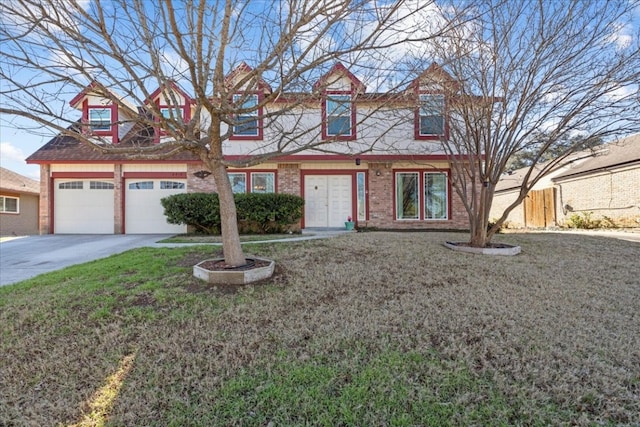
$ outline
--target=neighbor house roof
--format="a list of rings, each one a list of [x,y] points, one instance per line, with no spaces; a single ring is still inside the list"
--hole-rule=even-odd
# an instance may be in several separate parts
[[[601,170],[624,166],[636,163],[640,163],[640,133],[628,137],[616,142],[607,144],[599,154],[585,161],[578,166],[562,173],[552,179],[555,181],[596,172]]]
[[[40,190],[40,186],[39,182],[30,178],[24,176],[5,168],[0,167],[0,189],[20,193],[35,194],[39,194]]]

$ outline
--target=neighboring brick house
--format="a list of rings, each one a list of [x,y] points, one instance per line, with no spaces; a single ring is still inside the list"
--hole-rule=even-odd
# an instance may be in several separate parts
[[[0,168],[0,236],[14,236],[38,234],[38,223],[39,199],[40,185],[38,181],[26,177],[5,168]]]
[[[542,227],[565,226],[569,218],[575,214],[593,214],[592,219],[610,218],[617,227],[637,227],[640,223],[640,134],[635,134],[616,142],[574,154],[568,162],[554,169],[541,178],[532,189],[524,201],[509,213],[507,226],[515,228],[524,227]],[[496,186],[496,190],[491,212],[491,219],[498,218],[517,197],[520,185],[528,168],[523,168],[504,175]],[[535,167],[532,177],[539,172],[540,167]]]
[[[448,137],[447,104],[442,86],[450,83],[451,77],[434,63],[410,85],[402,97],[390,101],[390,94],[366,92],[364,84],[341,64],[336,64],[314,87],[311,93],[282,94],[275,103],[263,108],[275,110],[293,99],[302,107],[298,123],[317,130],[308,142],[333,139],[327,148],[333,152],[309,149],[269,160],[255,167],[227,169],[235,192],[275,192],[299,195],[306,200],[302,228],[343,227],[347,217],[352,217],[358,226],[391,229],[468,229],[468,219],[461,201],[451,186],[453,171],[437,140]],[[60,136],[51,140],[28,158],[27,162],[41,166],[40,233],[177,233],[186,231],[186,227],[167,224],[160,203],[161,197],[182,192],[216,192],[215,184],[200,160],[187,151],[163,160],[136,160],[127,155],[100,152],[69,136]],[[144,114],[144,107],[119,108],[107,99],[98,97],[90,85],[71,101],[71,105],[82,112],[80,131],[89,131],[121,146],[148,143],[162,143],[165,137],[158,129],[144,129],[131,125],[136,114]],[[270,121],[245,116],[242,125],[236,125],[224,145],[225,157],[237,160],[277,143],[292,114]],[[179,114],[186,121],[191,118],[192,100],[186,92],[174,84],[155,90],[150,100],[160,107],[163,114]],[[257,91],[241,94],[243,103],[257,103],[272,88],[261,82]],[[250,68],[244,63],[228,74],[228,79],[241,79]],[[173,105],[162,105],[168,99],[175,100]]]
[[[562,172],[551,178],[557,193],[556,214],[558,223],[562,225],[574,214],[593,213],[593,219],[601,219],[605,217],[611,219],[614,225],[621,227],[640,227],[640,134],[636,134],[613,144],[608,144],[600,155],[588,159],[575,167]]]

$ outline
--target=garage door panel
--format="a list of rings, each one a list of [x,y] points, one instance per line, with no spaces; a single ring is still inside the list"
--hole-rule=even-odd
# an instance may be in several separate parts
[[[83,180],[56,180],[54,194],[54,233],[59,234],[114,234],[114,197],[113,182],[106,180],[97,181]],[[103,184],[95,185],[96,181]]]
[[[184,180],[151,180],[138,179],[134,180],[127,180],[126,185],[125,210],[125,230],[127,234],[180,233],[185,233],[187,230],[186,225],[177,225],[168,223],[164,214],[164,209],[161,204],[161,199],[174,194],[178,194],[186,192],[186,184]]]

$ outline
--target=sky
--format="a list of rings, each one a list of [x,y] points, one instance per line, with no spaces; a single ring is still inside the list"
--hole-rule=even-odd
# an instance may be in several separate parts
[[[50,140],[56,134],[51,130],[45,130],[41,128],[33,130],[34,124],[27,119],[16,117],[11,118],[3,117],[0,120],[0,166],[26,176],[33,179],[39,179],[39,165],[28,165],[25,160],[28,156],[37,150]],[[65,97],[60,97],[59,102],[67,104],[74,94],[64,94]],[[628,37],[629,31],[620,31],[621,37]],[[635,23],[640,22],[640,13],[637,13]],[[407,52],[394,52],[399,56],[403,56]],[[91,0],[82,0],[84,4],[89,5]],[[631,34],[634,34],[638,29],[632,29]],[[414,28],[418,28],[418,23],[416,23]],[[79,115],[79,112],[71,112]],[[419,3],[421,0],[414,0]],[[416,19],[421,18],[416,15]],[[624,42],[624,39],[619,42]]]

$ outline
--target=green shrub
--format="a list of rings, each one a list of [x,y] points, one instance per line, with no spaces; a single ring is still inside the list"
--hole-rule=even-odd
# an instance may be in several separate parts
[[[567,225],[571,228],[584,229],[607,228],[615,227],[615,225],[611,219],[605,216],[602,219],[592,218],[593,212],[583,212],[579,214],[576,213],[570,216],[567,221]]]
[[[265,194],[253,193],[243,193],[234,195],[236,204],[239,227],[241,233],[278,233],[288,229],[299,221],[303,213],[304,201],[301,197],[287,194],[281,194],[269,193]],[[209,234],[219,234],[221,222],[218,195],[214,193],[186,193],[171,196],[161,199],[169,224],[186,224],[193,227],[199,232]]]

